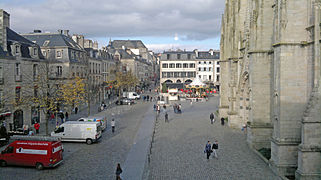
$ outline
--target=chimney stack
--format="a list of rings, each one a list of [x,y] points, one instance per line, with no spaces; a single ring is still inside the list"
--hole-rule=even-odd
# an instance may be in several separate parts
[[[93,45],[93,49],[96,50],[98,50],[98,42],[96,41],[94,41]]]
[[[60,34],[64,33],[63,32],[63,30],[59,29],[58,32]]]
[[[7,27],[10,28],[10,14],[9,14],[5,11],[2,9],[0,9],[0,45],[4,51],[7,51]]]
[[[67,36],[69,36],[69,30],[63,30],[63,34]]]

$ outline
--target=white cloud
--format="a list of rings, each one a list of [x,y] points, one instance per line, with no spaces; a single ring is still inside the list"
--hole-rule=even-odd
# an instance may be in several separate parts
[[[54,32],[58,29],[69,29],[73,33],[83,34],[89,37],[114,37],[145,36],[172,37],[174,33],[178,33],[182,40],[202,40],[212,38],[219,36],[220,28],[221,15],[224,9],[224,0],[119,0],[57,0],[45,0],[35,3],[25,0],[18,4],[18,0],[12,0],[12,3],[0,3],[2,8],[11,14],[11,26],[15,31],[23,33],[30,32],[34,29],[39,29]]]

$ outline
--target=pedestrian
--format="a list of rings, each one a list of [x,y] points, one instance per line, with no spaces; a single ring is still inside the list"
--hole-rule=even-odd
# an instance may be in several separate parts
[[[75,107],[75,114],[79,113],[78,112],[78,107]]]
[[[166,111],[165,116],[165,123],[168,122],[169,122],[168,119],[168,113]]]
[[[180,103],[178,106],[178,113],[181,113],[181,107],[182,107]]]
[[[157,105],[157,112],[159,115],[160,111],[160,105]]]
[[[112,119],[111,124],[112,129],[112,133],[114,133],[115,129],[115,121],[116,120]]]
[[[40,125],[37,121],[34,125],[34,127],[36,130],[36,134],[39,134],[39,131]]]
[[[69,118],[69,115],[67,111],[66,110],[65,115],[66,120],[70,119]]]
[[[153,101],[153,97],[150,97],[150,101],[152,102]]]
[[[154,104],[154,111],[156,111],[156,104]]]
[[[190,105],[192,106],[193,103],[192,100],[191,98]]]
[[[209,159],[210,156],[212,151],[211,149],[211,145],[210,141],[208,141],[205,147],[204,153],[208,154],[207,155],[207,159]]]
[[[60,112],[61,124],[64,123],[64,114],[61,110]]]
[[[148,94],[147,96],[147,101],[149,101],[149,97],[150,98]]]
[[[222,116],[221,121],[221,125],[224,126],[224,118]]]
[[[217,158],[218,158],[216,150],[218,149],[218,143],[216,139],[213,143],[212,150],[214,154],[214,157]]]
[[[176,102],[173,106],[174,112],[175,113],[177,113],[177,106]]]
[[[212,113],[211,112],[210,117],[211,124],[213,124],[214,120],[214,114]]]
[[[53,114],[52,112],[50,117],[52,121],[55,117],[54,113]]]
[[[122,172],[122,170],[120,166],[120,163],[117,164],[116,173],[116,180],[121,180],[121,177],[120,176]]]

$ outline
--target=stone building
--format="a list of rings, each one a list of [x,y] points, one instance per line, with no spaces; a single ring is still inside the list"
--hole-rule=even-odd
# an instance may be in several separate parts
[[[166,51],[161,54],[160,61],[160,84],[161,86],[164,82],[168,84],[172,83],[177,84],[187,84],[191,82],[196,78],[198,78],[202,81],[210,84],[219,86],[219,73],[220,69],[218,61],[219,61],[219,52],[211,50],[209,51],[200,51],[196,50],[192,51],[186,51],[179,50],[175,51]]]
[[[36,122],[39,122],[45,119],[44,115],[37,104],[23,103],[26,96],[31,97],[37,96],[37,85],[38,77],[42,72],[42,67],[45,63],[44,57],[42,55],[38,45],[26,39],[10,29],[10,15],[0,8],[0,83],[0,124],[4,123],[7,126],[7,130],[16,130],[23,127],[23,125],[28,125],[29,127]]]
[[[298,0],[294,1],[280,0],[226,0],[224,15],[222,19],[221,36],[221,55],[220,60],[221,72],[220,117],[228,117],[228,124],[232,127],[240,128],[246,122],[248,127],[247,138],[248,144],[256,149],[267,148],[271,149],[270,166],[275,173],[282,176],[293,176],[297,179],[321,179],[321,123],[320,52],[320,0]]]

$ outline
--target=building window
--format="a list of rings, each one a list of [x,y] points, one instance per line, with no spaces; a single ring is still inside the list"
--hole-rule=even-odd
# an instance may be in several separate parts
[[[167,59],[170,59],[170,54],[167,54]]]
[[[207,75],[203,75],[203,80],[207,80]]]
[[[205,64],[206,64],[206,61],[202,62]]]
[[[204,73],[206,71],[206,67],[204,67],[203,69]]]
[[[216,77],[216,81],[219,81],[220,78],[218,74]]]
[[[162,66],[162,68],[168,68],[168,64],[167,63],[163,63]]]
[[[201,75],[199,75],[199,79],[201,79]]]
[[[61,56],[61,51],[57,51],[57,57],[60,58]]]
[[[183,63],[183,68],[188,68],[188,63]]]
[[[200,66],[198,70],[201,71],[201,67]]]
[[[21,94],[21,87],[16,87],[15,93],[16,97],[16,102],[17,104],[20,100]]]
[[[199,61],[198,64],[201,64],[201,61]]]
[[[212,70],[212,68],[210,66],[209,69],[210,73]]]
[[[177,54],[177,59],[181,59],[181,54]]]
[[[38,75],[38,64],[34,64],[33,67],[33,79],[36,80]]]
[[[221,72],[220,71],[220,68],[218,66],[216,69],[217,73]]]
[[[181,72],[180,75],[181,73],[181,77],[184,77],[182,78],[186,77],[186,72]]]
[[[179,77],[179,72],[174,72],[174,77],[177,78]]]
[[[17,63],[15,65],[15,71],[17,76],[21,75],[20,74],[20,65],[21,64]]]
[[[217,61],[217,65],[221,64],[219,63],[221,62]]]
[[[174,63],[170,63],[169,66],[169,68],[175,68],[175,64]]]
[[[47,55],[47,52],[45,51],[42,52],[44,57],[48,56]]]
[[[212,75],[209,75],[209,80],[212,80]]]
[[[191,59],[191,54],[188,54],[187,57],[189,59]]]
[[[211,60],[210,62],[209,60],[209,64],[212,64]]]
[[[33,54],[36,55],[37,55],[37,48],[33,48]]]
[[[164,78],[168,77],[166,75],[168,74],[166,72],[162,72],[162,77]]]
[[[57,76],[61,76],[62,74],[62,66],[58,66],[56,67],[57,69],[56,74]]]
[[[182,68],[182,64],[180,63],[176,63],[176,68]]]
[[[20,50],[20,46],[18,45],[15,46],[16,54],[19,54]]]
[[[3,82],[3,68],[4,67],[0,66],[0,81]]]
[[[195,68],[195,63],[190,63],[189,66],[189,68]]]

